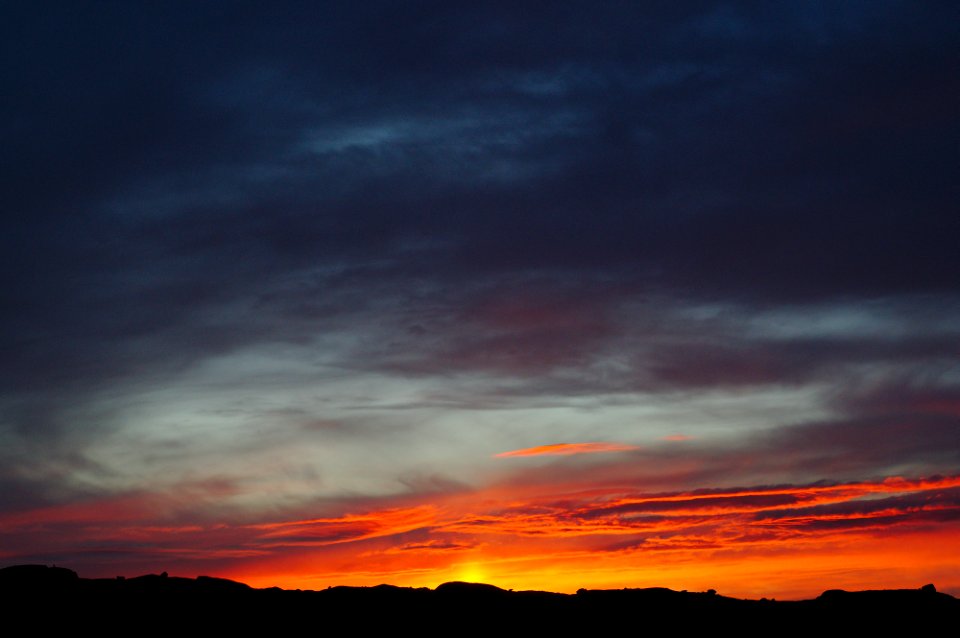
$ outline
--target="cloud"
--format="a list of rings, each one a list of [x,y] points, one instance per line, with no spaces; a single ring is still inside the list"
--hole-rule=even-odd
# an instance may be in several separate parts
[[[407,552],[422,552],[437,553],[460,552],[477,548],[472,544],[447,541],[432,540],[420,543],[409,543],[396,547],[392,547],[385,551],[388,553]]]
[[[620,443],[600,442],[583,442],[581,443],[565,443],[551,444],[504,452],[494,455],[497,458],[540,456],[566,456],[580,454],[590,454],[629,451],[639,449],[635,446]]]
[[[620,481],[654,490],[931,474],[957,468],[957,235],[955,159],[957,77],[946,55],[956,37],[942,6],[835,7],[668,5],[642,7],[576,2],[527,12],[508,5],[273,5],[238,9],[225,21],[214,6],[181,13],[162,3],[134,13],[107,5],[87,13],[66,2],[44,12],[5,7],[0,36],[10,54],[0,60],[9,98],[0,103],[0,174],[7,177],[0,254],[0,487],[0,511],[10,515],[100,502],[231,477],[226,510],[245,510],[247,521],[352,494],[360,501],[409,494],[462,498],[494,479],[538,488]],[[301,527],[301,538],[378,541],[372,522],[332,521]],[[574,446],[517,449],[531,440],[655,442],[610,456]],[[528,467],[487,467],[491,454],[532,455],[538,450],[551,458]],[[717,508],[788,501],[792,495],[713,496]],[[173,520],[141,521],[145,530],[208,520],[186,507]],[[682,445],[656,440],[672,431],[692,437]]]
[[[840,554],[851,543],[860,553],[889,540],[902,544],[901,553],[870,554],[878,566],[896,567],[903,550],[925,540],[954,543],[960,514],[960,476],[934,476],[922,478],[891,477],[875,481],[769,485],[650,493],[626,484],[581,484],[576,489],[533,492],[521,485],[516,490],[493,486],[436,499],[427,494],[364,504],[346,499],[339,503],[342,513],[318,518],[265,518],[253,524],[223,519],[199,523],[170,523],[164,497],[131,494],[111,502],[91,503],[82,508],[28,512],[3,519],[4,559],[15,562],[37,557],[98,570],[128,569],[158,560],[180,572],[218,566],[225,573],[280,573],[293,568],[288,578],[318,578],[314,565],[325,565],[321,582],[365,582],[351,565],[369,565],[368,577],[390,582],[444,577],[466,554],[495,575],[513,563],[536,565],[545,560],[577,568],[578,587],[604,578],[606,561],[615,558],[621,574],[640,573],[652,565],[666,571],[675,561],[716,562],[730,554],[770,578],[784,556],[820,556],[825,546]],[[916,554],[913,569],[928,569],[926,561]],[[821,567],[824,579],[837,558]],[[81,547],[67,539],[81,539]]]
[[[340,517],[271,523],[254,525],[252,529],[261,530],[260,537],[266,547],[285,546],[310,546],[363,540],[376,537],[394,535],[430,525],[436,518],[436,509],[428,504],[416,507],[375,511],[362,514],[348,514]]]

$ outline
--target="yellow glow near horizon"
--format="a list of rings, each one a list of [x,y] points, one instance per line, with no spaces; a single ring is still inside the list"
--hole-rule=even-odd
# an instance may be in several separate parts
[[[455,569],[456,579],[464,582],[483,583],[489,576],[488,571],[481,564],[474,562],[461,564]]]

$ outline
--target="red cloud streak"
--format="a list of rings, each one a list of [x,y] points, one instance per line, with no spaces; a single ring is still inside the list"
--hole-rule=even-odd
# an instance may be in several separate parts
[[[960,595],[960,475],[912,479],[896,477],[855,483],[763,486],[648,494],[621,486],[597,485],[570,492],[547,492],[520,496],[507,486],[443,495],[404,496],[373,507],[342,501],[343,514],[246,523],[236,522],[171,521],[155,506],[166,501],[158,495],[128,495],[114,499],[0,516],[0,556],[7,563],[53,557],[93,577],[139,569],[221,574],[259,585],[316,588],[334,584],[369,584],[434,585],[450,579],[486,580],[506,587],[570,590],[582,587],[667,586],[684,589],[713,587],[731,595],[811,596],[828,587],[906,587],[935,581],[940,589]],[[115,556],[115,563],[103,563],[103,556]]]

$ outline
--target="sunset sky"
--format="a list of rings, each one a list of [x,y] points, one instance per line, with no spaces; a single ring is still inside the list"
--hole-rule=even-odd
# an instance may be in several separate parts
[[[0,564],[53,563],[92,578],[159,572],[230,577],[257,586],[414,585],[469,579],[523,590],[663,586],[749,597],[808,598],[827,590],[935,586],[960,597],[960,12],[953,2],[100,2],[11,1],[0,6],[0,363]]]

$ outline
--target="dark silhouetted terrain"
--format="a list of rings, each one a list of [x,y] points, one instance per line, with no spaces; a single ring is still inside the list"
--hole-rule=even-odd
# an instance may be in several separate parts
[[[139,633],[145,629],[171,631],[257,631],[308,630],[310,634],[401,630],[433,635],[487,632],[510,635],[530,631],[625,631],[641,634],[730,627],[748,635],[773,634],[786,628],[816,631],[850,631],[860,635],[864,629],[888,630],[901,626],[917,630],[953,627],[960,616],[960,601],[927,585],[918,589],[859,591],[828,590],[812,601],[739,600],[710,592],[679,592],[663,588],[607,590],[580,590],[575,594],[504,590],[491,585],[453,582],[430,589],[382,585],[374,587],[333,587],[318,591],[256,589],[231,580],[202,576],[195,579],[157,575],[110,579],[85,579],[68,569],[41,565],[18,565],[0,569],[0,593],[8,622],[20,616],[35,630],[52,627],[115,630]]]

